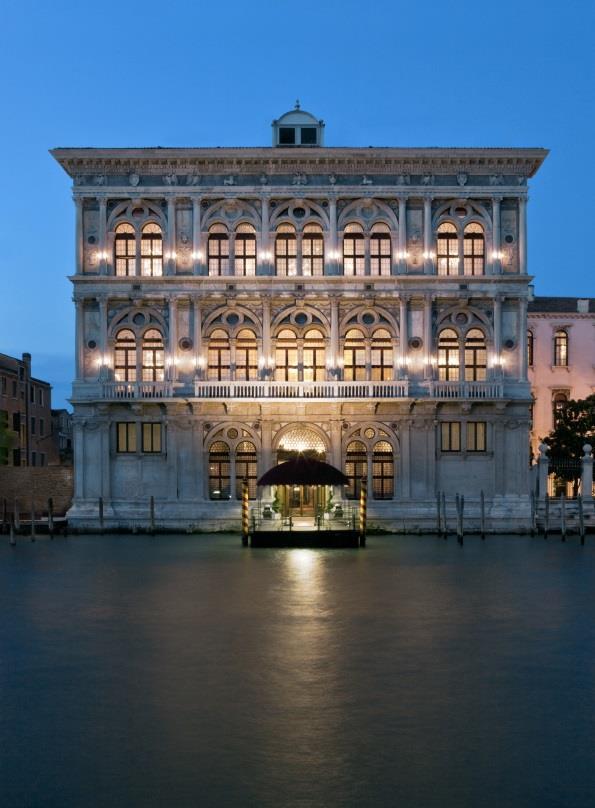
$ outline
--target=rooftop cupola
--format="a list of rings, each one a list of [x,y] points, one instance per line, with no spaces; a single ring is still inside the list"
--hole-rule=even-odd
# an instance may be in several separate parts
[[[323,146],[324,121],[316,119],[313,115],[301,109],[299,100],[297,100],[294,108],[272,122],[273,138],[273,146],[286,147],[300,147]]]

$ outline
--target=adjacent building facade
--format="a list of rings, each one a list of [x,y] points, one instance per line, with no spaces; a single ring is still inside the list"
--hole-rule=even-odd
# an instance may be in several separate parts
[[[98,524],[98,498],[102,497],[106,524],[125,527],[146,515],[148,497],[155,496],[156,519],[162,527],[206,529],[238,524],[242,480],[248,477],[251,496],[272,502],[279,492],[256,489],[257,477],[296,450],[313,452],[345,471],[351,483],[334,500],[357,499],[362,476],[368,479],[370,520],[394,529],[409,529],[435,519],[436,492],[463,492],[471,501],[484,491],[492,527],[522,527],[529,519],[529,442],[531,398],[525,344],[529,287],[526,220],[527,184],[548,153],[543,149],[333,148],[322,146],[323,123],[297,107],[274,122],[271,148],[54,149],[52,154],[73,180],[76,215],[76,260],[73,281],[76,312],[76,378],[73,385],[75,494],[69,517],[74,527],[93,529]],[[304,489],[280,505],[286,511],[315,507]]]
[[[50,383],[31,377],[31,354],[24,352],[20,360],[0,353],[0,420],[4,428],[4,434],[9,433],[9,440],[6,445],[0,447],[0,465],[21,466],[44,466],[56,462],[56,454],[52,436],[51,399],[51,388]]]
[[[527,342],[529,375],[534,401],[531,439],[533,454],[537,453],[539,444],[555,427],[556,415],[570,399],[582,399],[595,393],[595,299],[570,297],[536,297],[529,304]]]

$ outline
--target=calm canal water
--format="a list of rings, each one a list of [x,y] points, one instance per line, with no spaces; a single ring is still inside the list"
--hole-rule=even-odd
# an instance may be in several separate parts
[[[14,808],[198,806],[441,806],[500,808],[507,806],[594,806],[595,795],[595,536],[586,545],[525,537],[467,538],[464,547],[432,537],[371,537],[364,551],[242,550],[238,536],[114,537],[39,539],[34,545],[23,538],[14,550],[3,536],[0,545],[0,804]]]

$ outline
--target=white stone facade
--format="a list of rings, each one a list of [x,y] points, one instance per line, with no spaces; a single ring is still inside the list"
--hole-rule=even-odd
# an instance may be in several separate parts
[[[370,522],[400,531],[434,525],[436,492],[464,493],[472,508],[483,489],[492,529],[522,529],[528,525],[530,397],[525,346],[529,292],[526,225],[527,182],[548,153],[542,149],[332,148],[322,146],[322,123],[306,113],[294,111],[274,123],[274,142],[278,144],[283,124],[318,129],[300,136],[314,143],[267,148],[55,149],[53,155],[73,179],[76,214],[76,262],[73,280],[76,311],[76,378],[73,385],[75,494],[69,517],[73,528],[96,529],[101,496],[106,526],[131,527],[147,519],[149,496],[154,496],[157,526],[174,529],[211,529],[239,525],[239,479],[247,474],[252,481],[302,441],[354,478],[349,493],[356,496],[361,475],[368,476]],[[346,494],[335,490],[335,503]]]

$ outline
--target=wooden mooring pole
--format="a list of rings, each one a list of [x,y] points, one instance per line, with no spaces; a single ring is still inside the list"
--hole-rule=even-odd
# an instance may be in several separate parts
[[[443,528],[443,536],[444,540],[447,540],[448,536],[447,516],[446,507],[446,499],[445,492],[442,492],[441,497],[442,508]]]
[[[485,541],[485,497],[484,492],[482,489],[480,492],[480,531],[481,539]]]
[[[34,542],[36,538],[35,519],[35,509],[33,496],[32,495],[31,504],[31,529],[30,533],[31,537],[31,541]]]
[[[155,534],[155,508],[154,495],[150,496],[149,510],[150,514],[149,519],[150,524],[149,525],[149,530],[152,536]]]
[[[16,540],[14,526],[14,518],[13,514],[9,514],[9,541],[11,546],[16,546]]]
[[[53,540],[54,534],[54,524],[53,503],[53,499],[50,497],[48,500],[48,532],[51,540]]]
[[[549,530],[549,513],[550,507],[549,496],[546,492],[545,497],[545,502],[544,525],[544,539],[547,539],[548,534]]]
[[[534,536],[536,532],[536,495],[534,490],[531,490],[530,496],[531,518],[530,535]]]
[[[15,496],[14,501],[14,528],[17,533],[20,528],[20,514],[18,502]]]
[[[578,508],[579,524],[579,533],[580,537],[581,545],[585,545],[585,525],[584,521],[583,500],[582,495],[579,495],[577,499]]]
[[[437,529],[437,535],[440,536],[441,534],[441,507],[440,492],[436,492],[436,507]]]
[[[7,502],[6,498],[3,498],[3,507],[2,528],[2,532],[6,529],[7,533],[9,529],[8,523],[7,506]]]
[[[361,481],[360,496],[359,521],[359,541],[360,547],[365,547],[366,543],[367,517],[367,479],[363,477]]]
[[[245,477],[242,482],[242,546],[248,546],[249,536],[249,496],[248,481]]]
[[[104,534],[104,506],[103,497],[99,497],[98,504],[98,510],[100,530],[100,534]]]
[[[561,538],[562,542],[566,542],[566,505],[565,494],[562,492],[560,500],[560,517],[561,521],[560,525],[561,533]]]
[[[456,497],[457,525],[457,539],[459,544],[462,545],[463,543],[463,522],[464,500],[464,496],[457,494]]]

